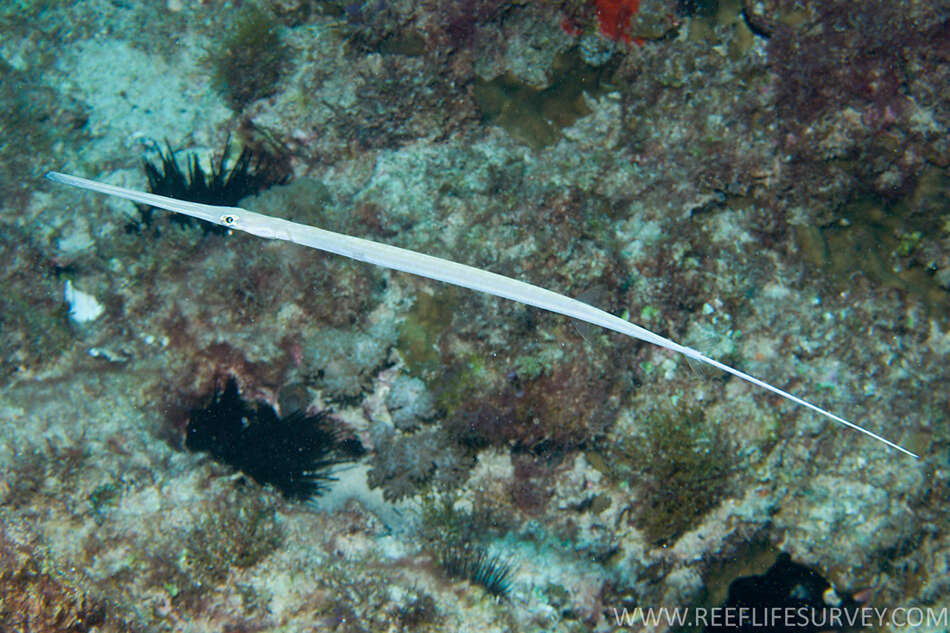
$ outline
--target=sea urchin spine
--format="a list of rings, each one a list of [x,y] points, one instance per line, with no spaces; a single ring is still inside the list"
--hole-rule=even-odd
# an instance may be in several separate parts
[[[289,499],[307,500],[322,494],[335,479],[329,473],[333,466],[353,459],[353,451],[347,449],[348,443],[332,425],[325,411],[314,415],[296,412],[282,418],[267,404],[261,401],[253,405],[241,399],[236,380],[231,376],[222,392],[216,388],[207,405],[190,410],[186,432],[185,445],[189,450],[209,452],[215,460],[232,466],[260,484],[273,486]]]

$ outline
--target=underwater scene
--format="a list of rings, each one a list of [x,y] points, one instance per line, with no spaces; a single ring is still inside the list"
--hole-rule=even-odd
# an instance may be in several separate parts
[[[468,633],[950,631],[950,4],[943,0],[163,0],[9,0],[0,9],[0,632],[449,632]]]

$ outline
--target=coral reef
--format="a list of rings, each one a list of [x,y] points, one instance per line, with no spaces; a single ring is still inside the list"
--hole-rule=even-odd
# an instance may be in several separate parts
[[[453,437],[463,445],[475,448],[490,446],[509,446],[538,453],[562,451],[592,444],[602,437],[611,420],[615,381],[605,375],[595,375],[589,364],[578,359],[571,363],[560,363],[536,377],[520,378],[517,372],[511,372],[505,385],[495,393],[489,392],[479,402],[467,403],[452,410],[446,420],[446,425]]]
[[[846,1],[804,3],[799,11],[783,2],[768,3],[767,15],[774,26],[767,48],[770,70],[775,74],[776,108],[785,146],[798,160],[789,177],[812,179],[805,171],[822,169],[830,162],[836,166],[830,175],[825,173],[826,188],[837,188],[840,198],[867,191],[889,198],[899,197],[914,185],[930,156],[946,155],[946,142],[924,113],[943,109],[927,84],[938,79],[930,73],[937,72],[946,80],[945,61],[950,50],[946,19],[937,8],[922,5],[877,1],[865,3],[858,8]]]
[[[331,396],[344,400],[357,397],[368,384],[371,373],[380,368],[386,360],[387,340],[378,331],[372,333],[354,332],[325,328],[311,333],[299,343],[302,357],[302,371],[311,375],[319,377],[320,382]]]
[[[463,481],[472,464],[473,459],[454,446],[446,432],[437,428],[427,428],[414,433],[398,435],[392,432],[384,432],[373,439],[377,449],[372,459],[372,468],[368,474],[368,484],[373,487],[381,487],[386,500],[394,501],[423,492],[431,485],[451,489]]]
[[[426,390],[425,385],[420,379],[401,375],[394,380],[386,400],[386,404],[394,426],[398,429],[404,431],[416,430],[420,423],[433,418],[436,414],[432,395]]]
[[[874,606],[942,607],[950,594],[947,497],[950,222],[947,217],[950,39],[944,7],[915,0],[600,1],[498,2],[493,0],[184,2],[161,3],[16,3],[1,8],[0,167],[0,250],[6,255],[0,283],[0,629],[123,631],[583,631],[619,628],[614,612],[645,605],[720,605],[732,578],[762,575],[781,550],[841,588],[876,587]],[[908,445],[923,457],[910,462],[730,378],[698,371],[660,350],[526,307],[276,241],[175,230],[125,231],[136,211],[128,204],[49,187],[39,176],[49,168],[143,190],[142,156],[153,157],[154,176],[177,181],[171,195],[192,196],[189,179],[212,189],[234,177],[261,185],[230,197],[249,209],[460,261],[569,294],[713,355]],[[190,410],[224,403],[228,376],[236,381],[229,422],[204,436],[206,449],[241,457],[247,471],[180,448]],[[100,318],[79,324],[67,317],[66,281],[105,308]],[[271,161],[217,159],[228,138]],[[158,156],[164,137],[202,159]],[[438,552],[469,580],[449,583]],[[315,452],[311,440],[331,440],[333,453]],[[245,459],[250,452],[270,463],[256,471]],[[469,581],[485,579],[503,601]],[[249,432],[254,448],[233,448]]]
[[[596,0],[597,16],[601,32],[609,38],[615,40],[622,40],[628,44],[632,42],[630,31],[630,20],[639,11],[640,0]]]
[[[0,532],[0,618],[0,627],[6,631],[22,631],[78,633],[101,630],[113,630],[118,623],[109,617],[106,604],[89,597],[82,589],[79,579],[68,579],[51,569],[47,560],[35,553],[35,548],[17,544],[5,532]]]
[[[0,363],[0,377],[9,378],[18,372],[34,370],[47,364],[70,346],[72,335],[67,316],[68,310],[60,300],[62,296],[62,281],[65,266],[59,264],[51,253],[33,244],[21,228],[12,226],[0,233],[0,248],[6,255],[11,265],[4,268],[0,275],[6,291],[0,294],[0,343],[4,350]]]

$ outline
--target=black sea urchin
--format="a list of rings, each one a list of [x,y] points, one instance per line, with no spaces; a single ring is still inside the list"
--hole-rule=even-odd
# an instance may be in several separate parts
[[[186,158],[186,171],[180,166],[170,143],[166,142],[167,152],[158,151],[160,161],[154,164],[146,160],[143,165],[151,193],[187,201],[220,206],[236,206],[242,198],[254,195],[274,185],[286,183],[289,179],[288,171],[280,168],[276,159],[268,153],[253,151],[245,146],[232,167],[228,165],[231,148],[229,139],[217,162],[211,161],[210,170],[206,173],[195,154],[188,154]],[[144,225],[149,226],[152,220],[152,208],[145,205],[137,205]],[[170,216],[172,221],[187,224],[194,222],[192,218],[175,214]],[[213,224],[201,222],[207,231],[218,230]]]
[[[476,546],[448,544],[438,553],[437,558],[440,566],[451,576],[467,580],[482,587],[490,594],[498,598],[507,597],[511,587],[511,575],[513,571],[511,563],[503,557],[490,554],[483,546]]]
[[[322,494],[335,479],[329,474],[331,467],[342,462],[351,461],[360,453],[352,448],[353,440],[344,440],[324,412],[312,416],[298,411],[282,418],[267,403],[259,402],[253,405],[241,399],[236,380],[231,376],[222,392],[216,388],[207,406],[190,410],[184,445],[190,450],[208,452],[215,460],[232,466],[260,484],[275,486],[287,499],[306,500]]]

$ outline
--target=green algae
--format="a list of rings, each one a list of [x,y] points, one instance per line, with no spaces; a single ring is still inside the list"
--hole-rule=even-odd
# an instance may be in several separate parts
[[[634,474],[630,482],[632,488],[641,490],[642,495],[634,521],[651,543],[668,544],[699,523],[704,515],[717,506],[726,495],[734,452],[719,424],[707,422],[704,412],[696,407],[684,410],[660,409],[649,415],[641,435],[622,442],[619,458],[631,464]]]
[[[559,362],[564,359],[564,351],[560,346],[554,345],[537,346],[535,353],[518,356],[514,361],[515,369],[520,379],[525,380],[531,380],[539,378],[544,375],[550,375]]]
[[[562,130],[590,112],[583,95],[596,96],[604,93],[607,88],[606,81],[613,69],[611,64],[596,68],[585,63],[575,49],[556,57],[552,77],[547,87],[543,88],[529,85],[511,76],[499,77],[488,81],[480,80],[475,82],[474,97],[481,113],[487,120],[501,126],[514,137],[536,149],[554,144],[558,139]]]
[[[181,557],[178,561],[181,570],[197,586],[220,583],[226,578],[232,567],[243,569],[253,567],[280,547],[284,537],[276,512],[277,507],[274,498],[262,495],[244,494],[234,492],[216,499],[190,530],[183,536]]]
[[[929,258],[928,253],[939,252],[941,247],[933,245],[941,234],[939,213],[926,210],[941,208],[940,198],[947,185],[947,178],[935,170],[931,170],[922,176],[916,188],[907,195],[895,201],[887,201],[874,196],[856,198],[841,209],[839,222],[824,227],[798,227],[797,238],[806,261],[825,269],[827,278],[843,290],[852,286],[854,274],[864,275],[880,287],[897,289],[923,302],[932,315],[945,315],[950,304],[950,294],[939,285],[939,277],[932,273],[940,266]]]
[[[109,511],[115,506],[122,492],[116,484],[110,482],[97,486],[89,497],[90,506],[97,525],[104,523]]]
[[[448,416],[478,398],[477,394],[488,394],[495,376],[490,367],[488,359],[476,354],[470,354],[467,358],[456,363],[441,374],[435,389],[436,395],[435,399],[437,408],[447,412]]]
[[[485,545],[491,538],[499,536],[512,526],[508,524],[512,519],[510,514],[502,515],[494,508],[488,506],[481,500],[476,500],[474,506],[468,507],[458,502],[460,498],[457,493],[429,493],[423,496],[419,510],[420,525],[419,529],[422,539],[440,547],[462,547],[472,545]]]
[[[289,61],[290,49],[283,41],[278,30],[279,24],[270,14],[259,8],[252,6],[239,14],[234,25],[225,31],[229,34],[218,42],[216,50],[208,55],[213,68],[215,82],[226,96],[234,109],[239,111],[252,101],[273,94],[279,80]]]
[[[441,372],[442,358],[436,344],[442,334],[450,327],[457,303],[455,290],[451,288],[440,288],[433,294],[418,292],[414,304],[399,327],[397,345],[411,375],[423,377],[432,377]]]
[[[72,345],[73,333],[67,318],[68,306],[64,303],[52,309],[43,304],[49,303],[49,297],[44,297],[41,291],[36,295],[23,293],[9,284],[0,295],[0,312],[3,316],[0,332],[0,343],[9,351],[0,362],[0,377],[5,378],[23,369],[35,369],[56,358]]]

